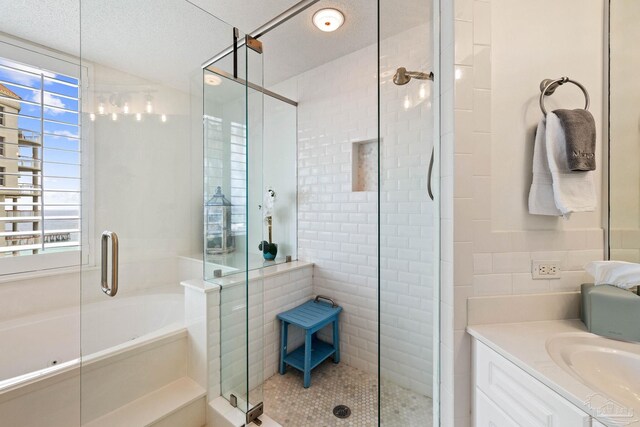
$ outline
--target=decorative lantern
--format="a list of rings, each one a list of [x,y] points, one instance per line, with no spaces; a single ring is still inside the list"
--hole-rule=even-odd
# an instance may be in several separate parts
[[[235,251],[235,239],[232,234],[231,223],[231,204],[221,192],[222,188],[218,186],[214,195],[206,204],[206,252],[209,254],[223,254]]]

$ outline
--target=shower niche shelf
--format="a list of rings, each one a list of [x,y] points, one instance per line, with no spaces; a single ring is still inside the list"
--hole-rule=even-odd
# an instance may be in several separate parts
[[[352,143],[352,191],[357,192],[361,192],[365,191],[374,192],[378,190],[378,139],[359,141]]]

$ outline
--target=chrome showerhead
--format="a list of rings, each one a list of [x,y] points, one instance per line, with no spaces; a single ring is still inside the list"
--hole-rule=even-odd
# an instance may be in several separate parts
[[[393,79],[394,84],[399,85],[404,85],[408,83],[413,77],[420,80],[433,80],[433,72],[427,73],[412,71],[407,71],[405,67],[401,67],[397,69]]]

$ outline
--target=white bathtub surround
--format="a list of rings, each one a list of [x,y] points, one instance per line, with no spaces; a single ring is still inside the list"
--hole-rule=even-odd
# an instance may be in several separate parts
[[[183,328],[183,309],[182,296],[178,294],[158,294],[153,295],[124,298],[88,304],[83,307],[82,313],[77,309],[63,309],[20,318],[0,323],[0,335],[4,344],[0,357],[0,388],[11,385],[19,381],[18,377],[25,375],[30,376],[41,370],[55,371],[56,365],[77,361],[82,347],[82,360],[86,363],[99,359],[104,356],[156,338]],[[117,316],[110,315],[116,311]]]
[[[0,334],[6,334],[5,342],[14,342],[0,356],[13,360],[1,366],[16,368],[15,361],[22,360],[26,364],[2,375],[13,377],[0,383],[0,411],[7,420],[18,420],[9,425],[66,427],[79,425],[80,415],[78,400],[82,405],[82,424],[95,426],[114,425],[123,417],[145,421],[141,425],[179,425],[199,427],[204,415],[205,394],[211,397],[220,396],[220,335],[221,287],[230,292],[243,289],[243,278],[229,276],[221,279],[219,284],[206,283],[199,280],[183,282],[185,296],[169,293],[111,299],[106,302],[85,305],[82,312],[83,350],[91,353],[83,358],[82,368],[78,359],[80,349],[79,310],[75,308],[12,320],[0,324]],[[275,372],[278,359],[279,330],[274,315],[311,298],[312,263],[294,262],[249,272],[251,292],[261,296],[250,301],[264,302],[264,318],[250,321],[253,350],[262,357],[252,359],[252,385],[257,385],[265,375]],[[41,335],[42,339],[27,341],[41,344],[42,348],[30,348],[20,344],[19,337]],[[40,407],[41,411],[24,412],[29,405]],[[114,396],[104,403],[103,398],[112,389]],[[63,342],[58,331],[70,331]],[[49,361],[57,360],[56,366],[45,369]],[[117,314],[108,316],[104,310],[116,310]],[[239,360],[244,364],[244,354]]]
[[[83,266],[82,269],[76,268],[43,271],[7,276],[0,276],[0,323],[25,316],[72,308],[79,312],[79,305],[105,300],[100,287],[100,268],[96,266]],[[129,262],[121,259],[119,274],[120,286],[118,296],[130,296],[170,292],[181,293],[181,289],[178,285],[179,257],[168,257],[148,260],[140,260]]]
[[[609,390],[604,390],[582,380],[575,374],[571,374],[561,367],[551,354],[554,353],[554,343],[582,343],[591,342],[596,346],[613,349],[623,354],[640,354],[640,345],[611,340],[588,333],[583,323],[578,320],[559,320],[552,321],[470,326],[468,330],[473,337],[494,351],[574,405],[578,409],[607,425],[639,425],[640,405],[636,398],[634,403],[623,399],[628,390],[623,390],[623,385],[611,384],[613,388]],[[620,365],[620,372],[633,368]],[[587,360],[583,359],[579,364],[583,367]],[[552,409],[546,406],[545,410]]]
[[[187,369],[189,376],[195,380],[199,385],[207,390],[208,396],[220,396],[220,285],[208,283],[198,279],[182,281],[181,284],[184,288],[184,300],[185,322],[189,338],[189,357]]]
[[[82,424],[114,411],[164,387],[178,380],[187,376],[188,340],[186,332],[182,324],[177,332],[169,333],[166,337],[160,336],[150,339],[148,345],[141,343],[133,352],[123,352],[116,347],[113,353],[107,350],[83,360],[80,372],[82,392],[81,396]],[[112,387],[112,391],[116,396],[110,398],[108,403],[103,401],[106,386]],[[105,384],[105,378],[110,379]]]
[[[140,426],[167,427],[202,427],[206,422],[206,395],[205,390],[192,380],[188,378],[181,378],[126,405],[121,408],[95,420],[82,425],[87,427]]]
[[[61,360],[56,366],[34,371],[34,367],[46,359],[50,351],[78,348],[80,344],[79,330],[63,339],[59,333],[81,324],[76,310],[51,313],[49,318],[27,319],[21,324],[2,325],[4,334],[17,330],[30,338],[29,342],[43,344],[42,348],[28,348],[16,342],[8,348],[25,351],[24,355],[12,354],[13,361],[23,360],[29,363],[21,368],[33,371],[0,383],[0,411],[3,415],[3,421],[10,420],[8,425],[68,427],[92,422],[102,417],[116,416],[127,406],[131,412],[136,406],[149,415],[148,410],[143,410],[146,396],[155,393],[166,398],[167,405],[157,405],[155,413],[160,419],[170,415],[180,417],[176,411],[185,410],[185,416],[192,411],[191,405],[203,396],[205,390],[187,377],[187,332],[183,326],[182,295],[157,295],[123,299],[87,305],[83,315],[83,336],[89,337],[82,347],[89,353],[81,359]],[[44,331],[42,324],[50,325],[55,331]],[[26,411],[24,407],[38,407],[39,411]],[[46,342],[46,337],[56,337],[55,343]],[[38,333],[43,334],[40,340],[31,339]],[[106,322],[107,317],[117,324]],[[177,403],[177,407],[170,406],[171,402]],[[105,400],[105,394],[111,397]]]
[[[52,271],[5,276],[0,276],[0,322],[6,321],[34,314],[43,313],[70,307],[78,307],[81,301],[81,280],[78,269],[66,269],[55,272]],[[51,292],[51,289],[56,289],[56,292]]]

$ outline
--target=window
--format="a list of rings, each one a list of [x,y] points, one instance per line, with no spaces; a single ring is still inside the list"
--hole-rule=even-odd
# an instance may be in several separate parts
[[[7,57],[0,42],[0,126],[0,146],[2,178],[0,199],[0,258],[39,254],[64,252],[79,249],[81,230],[81,188],[80,93],[78,79],[49,69],[44,69],[34,63],[26,64],[13,57]]]
[[[235,235],[244,235],[246,232],[246,224],[247,220],[246,215],[247,191],[246,186],[246,164],[247,146],[246,142],[247,133],[245,124],[234,122],[232,121],[230,125],[230,175],[231,179],[230,200],[232,205],[231,210],[231,224],[232,230]]]
[[[231,227],[233,235],[237,236],[246,234],[246,203],[247,198],[246,181],[246,172],[247,133],[245,124],[232,121],[226,121],[217,117],[205,115],[204,124],[206,147],[205,159],[206,163],[205,184],[209,195],[214,195],[216,187],[222,184],[222,188],[230,188],[230,193],[224,195],[231,201]]]
[[[0,167],[0,186],[4,186],[5,184],[5,169],[4,167]]]

